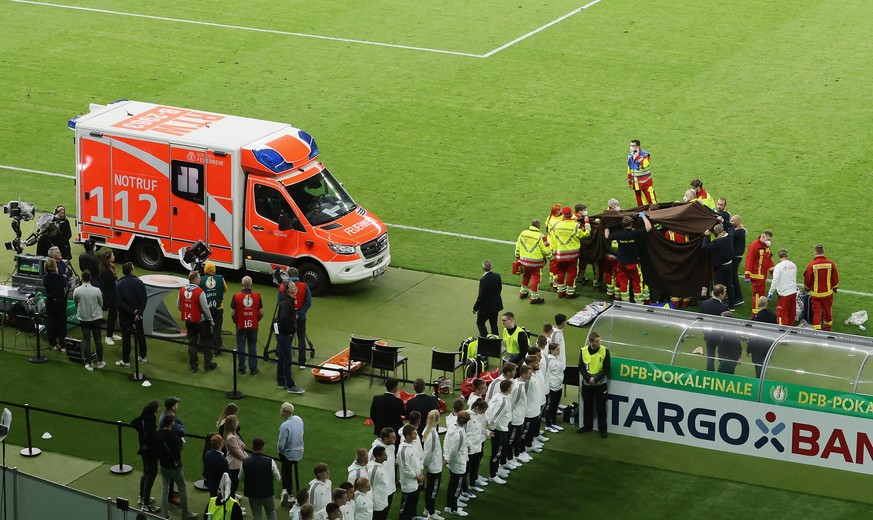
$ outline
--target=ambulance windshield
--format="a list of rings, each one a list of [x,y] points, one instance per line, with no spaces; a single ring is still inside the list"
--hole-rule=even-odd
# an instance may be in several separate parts
[[[355,202],[328,170],[324,170],[300,182],[286,186],[287,191],[310,224],[314,226],[321,225],[335,220],[355,210],[357,206]]]

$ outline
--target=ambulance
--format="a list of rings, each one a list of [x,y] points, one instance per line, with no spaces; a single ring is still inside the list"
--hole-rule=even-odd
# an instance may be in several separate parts
[[[390,248],[385,224],[355,201],[318,158],[320,153],[314,139],[307,133],[288,124],[126,100],[104,105],[91,104],[88,114],[70,119],[68,125],[75,133],[78,240],[92,239],[103,246],[130,251],[135,263],[148,270],[161,270],[166,258],[174,258],[199,240],[212,250],[210,258],[217,266],[267,273],[278,267],[296,267],[315,295],[323,293],[330,284],[344,284],[377,277],[385,272],[390,262]]]

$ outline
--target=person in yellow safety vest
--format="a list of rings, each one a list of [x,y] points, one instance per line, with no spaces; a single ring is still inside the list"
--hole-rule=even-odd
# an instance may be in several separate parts
[[[577,298],[575,285],[578,266],[578,259],[580,252],[580,239],[589,237],[591,233],[591,227],[588,217],[584,216],[584,224],[580,225],[577,221],[572,209],[565,206],[562,210],[563,219],[554,227],[554,235],[553,252],[558,263],[557,268],[557,289],[559,298]]]
[[[608,349],[601,345],[600,335],[596,332],[590,332],[588,339],[588,345],[582,348],[579,365],[583,406],[581,426],[576,433],[586,433],[593,430],[593,415],[596,408],[598,428],[601,438],[607,438],[607,430],[606,407],[609,375],[611,362]]]
[[[695,190],[696,197],[692,200],[698,200],[702,204],[715,212],[716,203],[712,196],[707,192],[703,186],[703,182],[699,179],[695,179],[690,182],[691,189]]]
[[[561,204],[553,204],[549,215],[546,220],[546,235],[549,240],[549,244],[554,243],[553,236],[554,227],[562,220]],[[552,288],[555,288],[557,276],[557,262],[554,257],[552,257],[549,264],[549,283]]]
[[[506,353],[510,362],[520,365],[527,355],[529,347],[527,332],[520,326],[515,323],[513,312],[507,312],[502,315],[502,321],[504,329],[502,333],[502,338],[505,343]]]
[[[222,477],[219,485],[218,496],[211,498],[207,504],[205,512],[205,516],[214,520],[243,520],[244,515],[244,511],[237,500],[230,494],[231,483],[229,475],[226,472]],[[193,518],[198,518],[196,514]]]
[[[515,256],[523,269],[522,281],[519,295],[520,299],[525,299],[530,294],[530,304],[544,304],[544,299],[540,297],[538,290],[541,277],[541,270],[547,260],[551,257],[552,253],[548,238],[540,232],[541,223],[539,219],[534,219],[529,228],[521,232],[517,240],[515,250]]]

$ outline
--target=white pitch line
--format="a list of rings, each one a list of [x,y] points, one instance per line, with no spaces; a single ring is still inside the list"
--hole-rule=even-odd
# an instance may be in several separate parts
[[[18,3],[60,8],[124,16],[182,23],[205,26],[265,33],[351,43],[402,49],[479,58],[485,57],[485,55],[430,48],[394,44],[328,36],[242,26],[158,16],[133,13],[93,8],[41,2],[30,0],[9,0]]]
[[[415,231],[460,238],[482,241],[508,245],[515,245],[515,242],[508,241],[484,237],[463,234],[443,231],[404,225],[399,224],[385,223],[386,226],[395,228]]]
[[[592,6],[600,2],[602,0],[593,0],[587,4],[572,11],[513,40],[481,56],[483,58],[487,58],[520,42],[556,24]]]
[[[67,178],[75,181],[75,176],[58,173],[29,169],[22,168],[4,165],[0,165],[0,169],[16,171],[28,173],[34,173],[42,175],[57,177]]]
[[[459,238],[480,241],[495,243],[505,245],[514,245],[515,242],[497,239],[431,229],[390,223],[385,223],[386,226],[394,228]],[[74,180],[75,176],[58,173],[17,167],[5,165],[0,165],[0,170],[8,170],[56,177],[60,177]],[[842,289],[839,289],[839,293],[849,294],[867,297],[873,297],[873,293],[862,292]]]

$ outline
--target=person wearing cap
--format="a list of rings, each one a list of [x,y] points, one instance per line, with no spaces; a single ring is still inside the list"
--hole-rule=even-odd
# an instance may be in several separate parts
[[[517,240],[515,250],[515,257],[523,268],[523,272],[519,297],[523,300],[530,295],[530,304],[544,304],[544,299],[540,297],[538,290],[541,277],[541,270],[547,260],[551,257],[552,253],[548,238],[540,232],[541,223],[539,219],[533,219],[529,228],[521,232]]]
[[[223,297],[227,290],[227,285],[222,275],[216,273],[216,267],[213,261],[206,261],[203,268],[204,274],[201,278],[199,285],[205,293],[213,323],[211,343],[216,355],[221,355],[223,351],[222,337],[223,315]]]
[[[545,232],[550,244],[554,242],[553,234],[554,228],[562,219],[562,208],[561,204],[553,204],[546,220],[546,227]],[[549,265],[549,286],[555,289],[557,276],[557,261],[552,255]]]
[[[197,515],[188,509],[187,490],[183,469],[181,452],[182,448],[182,441],[174,432],[175,415],[171,413],[165,413],[160,420],[161,429],[157,432],[154,445],[157,453],[162,479],[162,514],[169,519],[170,503],[178,505],[182,508],[183,514],[182,518],[186,520],[197,518]],[[172,500],[172,487],[175,483],[179,491],[175,501]]]
[[[197,373],[199,369],[198,353],[202,352],[204,361],[204,367],[207,372],[217,368],[217,364],[212,361],[213,355],[213,350],[211,345],[213,320],[205,292],[200,286],[201,277],[198,271],[190,271],[189,276],[189,283],[180,289],[177,306],[181,314],[181,318],[186,324],[188,341],[189,345],[188,350],[190,371]]]
[[[570,207],[563,207],[562,212],[562,220],[556,224],[553,233],[554,237],[553,250],[557,262],[557,272],[556,287],[559,298],[574,298],[578,297],[575,286],[580,252],[580,239],[590,237],[591,227],[589,219],[586,215],[581,226]]]

